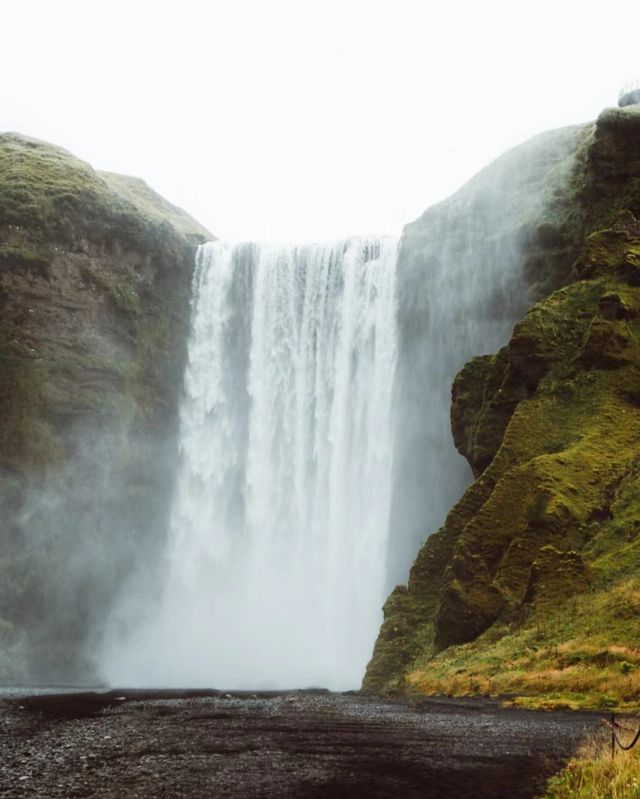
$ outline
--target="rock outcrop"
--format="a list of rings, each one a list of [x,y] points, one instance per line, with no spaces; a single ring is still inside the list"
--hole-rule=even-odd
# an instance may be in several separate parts
[[[495,355],[475,358],[460,371],[453,385],[451,420],[455,445],[468,461],[476,478],[449,514],[443,527],[428,539],[414,563],[407,586],[397,587],[385,605],[385,619],[364,683],[366,689],[464,692],[545,693],[597,690],[590,647],[623,651],[627,663],[640,635],[637,596],[626,585],[639,568],[640,332],[640,149],[638,109],[605,111],[585,132],[555,229],[538,228],[538,241],[562,241],[566,252],[575,254],[571,264],[534,253],[528,261],[528,280],[536,282],[536,295],[558,288],[532,307],[515,327],[509,343]],[[616,704],[628,701],[629,683],[620,683]],[[629,608],[623,629],[619,623],[621,596]],[[582,653],[574,663],[566,655],[573,651]]]
[[[96,607],[107,601],[127,574],[128,562],[152,538],[162,537],[168,489],[166,463],[174,448],[174,431],[189,322],[190,279],[195,245],[212,236],[181,210],[169,204],[138,179],[97,171],[62,149],[16,134],[0,134],[0,493],[2,528],[0,543],[0,617],[13,626],[7,635],[15,651],[19,643],[30,675],[53,674],[69,680],[65,668],[77,656],[77,648],[91,633]]]
[[[428,210],[404,230],[397,264],[399,339],[398,351],[392,527],[396,531],[392,553],[392,577],[403,581],[427,530],[438,528],[470,480],[468,469],[452,448],[448,425],[451,385],[458,370],[477,353],[494,352],[507,341],[512,327],[525,312],[529,299],[544,296],[564,282],[577,255],[584,222],[582,205],[567,200],[575,196],[584,177],[583,162],[593,126],[579,126],[541,134],[497,159],[451,197]],[[477,452],[471,457],[473,469],[485,465],[492,443],[476,437]],[[457,389],[467,393],[472,375],[468,370]],[[404,553],[399,552],[399,541],[409,542]]]

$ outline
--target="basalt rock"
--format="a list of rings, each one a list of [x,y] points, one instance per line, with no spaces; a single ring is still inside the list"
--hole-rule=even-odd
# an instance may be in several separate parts
[[[58,676],[68,679],[66,654],[91,632],[94,609],[108,600],[126,575],[130,558],[152,537],[162,537],[169,483],[166,463],[175,446],[174,432],[189,322],[190,283],[195,245],[212,236],[189,216],[160,197],[141,180],[97,171],[60,148],[17,134],[0,134],[0,567],[0,617],[12,623],[23,650],[25,637],[38,643],[24,652],[35,678],[45,672],[45,661],[59,660]],[[60,583],[67,581],[69,597],[61,606]]]

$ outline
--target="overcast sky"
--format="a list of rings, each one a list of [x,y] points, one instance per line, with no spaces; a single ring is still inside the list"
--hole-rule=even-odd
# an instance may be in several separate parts
[[[0,130],[15,130],[64,146],[96,167],[140,176],[171,201],[183,207],[222,239],[313,240],[368,233],[394,234],[431,204],[445,197],[501,152],[542,130],[592,120],[605,106],[615,104],[621,85],[640,76],[640,4],[637,0],[538,0],[531,2],[480,0],[179,0],[3,0],[0,57]]]

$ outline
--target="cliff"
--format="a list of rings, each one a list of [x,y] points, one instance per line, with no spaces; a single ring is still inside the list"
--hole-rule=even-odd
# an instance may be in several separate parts
[[[381,691],[514,694],[522,703],[621,706],[638,704],[639,677],[640,595],[636,589],[640,555],[640,477],[638,451],[640,440],[640,157],[640,111],[634,107],[604,111],[595,125],[583,127],[573,159],[570,180],[563,185],[553,224],[542,217],[535,234],[521,240],[525,277],[538,301],[515,326],[508,344],[496,354],[472,359],[458,374],[453,385],[451,419],[455,444],[472,468],[475,479],[449,513],[442,528],[426,540],[411,570],[408,585],[396,588],[385,605],[385,619],[364,682],[365,688]]]
[[[573,200],[583,179],[583,161],[592,126],[579,126],[542,133],[510,151],[485,168],[453,196],[431,208],[403,230],[397,270],[399,340],[395,400],[395,437],[392,525],[392,577],[403,581],[427,532],[438,528],[469,482],[469,468],[453,449],[449,424],[450,389],[458,370],[472,357],[482,352],[494,352],[505,344],[516,321],[522,317],[531,298],[543,297],[564,281],[576,257],[584,223],[583,205]]]
[[[95,613],[125,579],[132,556],[143,553],[147,542],[162,536],[168,481],[167,461],[175,450],[174,430],[189,321],[190,279],[195,245],[212,236],[185,213],[167,202],[138,179],[96,171],[64,150],[18,134],[0,134],[0,519],[0,619],[4,619],[5,638],[24,674],[34,679],[69,674],[66,670],[91,631]]]

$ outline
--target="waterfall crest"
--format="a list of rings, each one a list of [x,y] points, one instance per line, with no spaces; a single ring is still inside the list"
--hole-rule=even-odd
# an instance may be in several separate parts
[[[106,674],[113,683],[231,687],[301,687],[315,684],[337,689],[358,687],[381,621],[381,607],[388,587],[386,573],[393,458],[391,410],[397,345],[395,295],[397,240],[356,238],[331,244],[285,247],[215,242],[199,247],[193,285],[192,326],[180,423],[181,462],[177,478],[166,558],[166,581],[154,611],[121,635],[119,643],[106,655]]]

